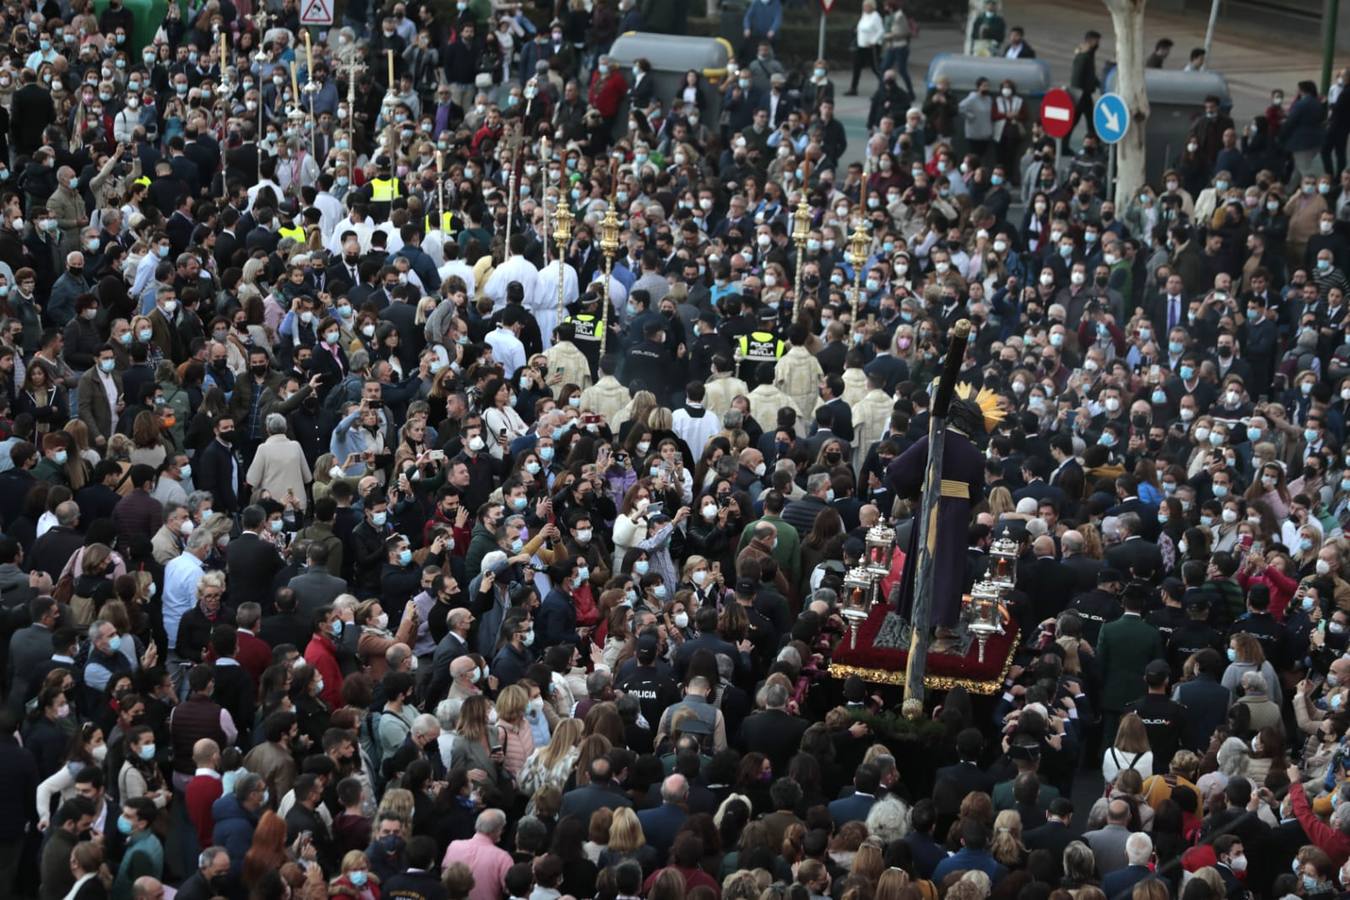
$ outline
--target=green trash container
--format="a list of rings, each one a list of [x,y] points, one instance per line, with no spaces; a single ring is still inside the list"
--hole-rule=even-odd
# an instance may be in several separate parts
[[[134,64],[139,58],[140,50],[152,42],[155,34],[165,18],[168,5],[167,0],[122,0],[124,7],[131,12],[134,24],[133,32],[129,37],[131,44],[126,51]],[[110,5],[108,0],[94,0],[94,15],[99,16]],[[187,13],[185,7],[180,3],[180,12],[186,20]]]

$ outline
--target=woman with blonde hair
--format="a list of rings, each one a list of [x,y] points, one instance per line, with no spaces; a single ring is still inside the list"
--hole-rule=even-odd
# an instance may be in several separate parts
[[[499,693],[495,706],[498,716],[498,725],[504,737],[501,745],[503,753],[503,767],[513,779],[517,778],[535,747],[532,729],[525,715],[529,700],[528,692],[518,684],[511,684]]]
[[[620,807],[614,810],[606,847],[601,853],[597,865],[602,869],[609,868],[627,860],[634,860],[642,866],[644,877],[650,875],[659,865],[656,851],[648,842],[635,812],[630,807]]]
[[[102,459],[101,455],[90,446],[88,427],[82,420],[76,418],[67,422],[62,429],[70,438],[72,445],[72,450],[91,467],[97,464]]]
[[[1013,500],[1011,492],[1005,487],[1001,486],[994,488],[990,493],[988,501],[989,511],[996,520],[1003,517],[1012,515],[1016,513],[1016,505]]]
[[[547,745],[535,748],[526,760],[517,777],[517,786],[521,792],[532,795],[544,786],[564,787],[577,763],[584,726],[581,720],[569,716],[559,722]],[[533,814],[528,808],[526,814]]]
[[[1014,809],[1000,811],[994,822],[994,827],[989,846],[990,853],[998,862],[1010,869],[1021,868],[1025,863],[1028,852],[1022,840],[1023,828],[1020,814]]]
[[[376,874],[370,871],[369,863],[363,851],[359,850],[350,850],[340,860],[340,873],[329,882],[328,892],[329,898],[353,898],[353,900],[380,900],[380,880]]]
[[[858,849],[854,856],[850,870],[850,874],[864,878],[870,883],[874,883],[879,877],[885,866],[881,848],[869,838]]]
[[[458,738],[452,751],[451,767],[465,766],[482,770],[495,785],[499,779],[500,751],[494,752],[494,747],[501,748],[504,744],[504,734],[499,723],[495,725],[490,724],[489,717],[492,702],[481,695],[474,695],[465,699],[462,704],[456,730]]]
[[[1146,776],[1153,772],[1153,756],[1145,726],[1138,714],[1131,712],[1121,717],[1113,745],[1105,750],[1101,765],[1103,777],[1108,784],[1113,783],[1120,772],[1132,769]]]
[[[877,881],[876,888],[873,895],[873,900],[911,900],[913,893],[906,890],[911,884],[908,873],[903,868],[891,867],[883,871]]]
[[[1094,523],[1084,523],[1077,528],[1083,539],[1083,556],[1092,559],[1100,560],[1104,558],[1104,546],[1100,530]]]

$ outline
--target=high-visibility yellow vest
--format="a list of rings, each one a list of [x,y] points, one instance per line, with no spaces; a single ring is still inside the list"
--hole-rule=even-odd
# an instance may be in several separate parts
[[[371,202],[389,202],[400,196],[398,183],[397,179],[386,179],[374,178],[371,183],[372,189]]]
[[[135,180],[134,184],[148,187],[151,183],[151,179],[147,176],[143,175]]]
[[[757,331],[744,335],[739,338],[739,358],[743,360],[764,361],[774,361],[783,355],[785,351],[785,344],[772,333],[763,331]]]
[[[303,228],[293,225],[288,227],[284,226],[278,229],[278,234],[283,238],[289,238],[293,239],[299,243],[304,243],[306,238]]]
[[[453,235],[453,214],[448,211],[441,213],[441,218],[440,231],[446,235]],[[428,232],[434,230],[433,225],[433,218],[428,214],[425,218],[425,228]]]

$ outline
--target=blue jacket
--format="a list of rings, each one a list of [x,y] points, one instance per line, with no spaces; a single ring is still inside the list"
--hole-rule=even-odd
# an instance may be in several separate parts
[[[576,631],[576,610],[570,597],[556,587],[545,598],[538,612],[536,627],[539,633],[535,637],[547,647],[562,643],[579,644],[580,638]]]
[[[1139,865],[1132,865],[1104,874],[1102,882],[1102,889],[1108,899],[1130,895],[1135,885],[1151,877],[1152,873],[1147,866]]]
[[[1323,109],[1319,100],[1313,95],[1301,95],[1291,106],[1288,115],[1279,132],[1279,142],[1287,152],[1311,151],[1320,149],[1324,137]]]
[[[232,793],[228,793],[215,800],[212,806],[212,815],[214,822],[213,843],[223,847],[229,852],[231,863],[230,874],[236,876],[241,872],[244,856],[251,845],[252,838],[259,816],[244,809]]]
[[[440,279],[435,265],[430,256],[417,245],[406,244],[393,256],[407,258],[412,269],[417,275],[423,286],[423,293],[434,295],[440,291]]]
[[[782,0],[755,0],[747,7],[743,17],[742,28],[751,32],[752,37],[762,37],[773,31],[776,37],[781,30],[782,20]]]
[[[849,821],[864,821],[876,801],[875,796],[855,793],[845,797],[831,801],[828,805],[828,810],[837,829]]]
[[[999,863],[986,851],[974,851],[963,848],[946,858],[935,867],[932,880],[939,883],[951,872],[975,869],[985,872],[993,884],[997,884],[1002,877],[1008,873],[1006,867]]]
[[[661,861],[665,862],[678,832],[688,818],[688,813],[680,806],[663,802],[660,806],[640,811],[636,814],[648,843],[655,849]]]

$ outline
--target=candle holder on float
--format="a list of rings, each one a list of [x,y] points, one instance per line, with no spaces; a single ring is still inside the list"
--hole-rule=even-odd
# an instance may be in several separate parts
[[[895,535],[895,530],[881,523],[869,529],[865,536],[864,567],[879,579],[889,575]]]
[[[1005,526],[1002,532],[992,543],[990,549],[990,564],[988,574],[989,579],[1005,590],[1011,590],[1016,582],[1019,545]]]
[[[987,643],[992,636],[1005,634],[1004,625],[1009,619],[1004,598],[1010,589],[993,580],[982,580],[974,585],[971,593],[965,597],[962,616],[964,626],[977,640],[978,662],[984,663]]]
[[[865,566],[858,566],[849,570],[844,580],[844,598],[841,610],[841,614],[849,628],[850,636],[850,649],[856,649],[857,636],[862,623],[868,618],[875,600],[879,578]]]

